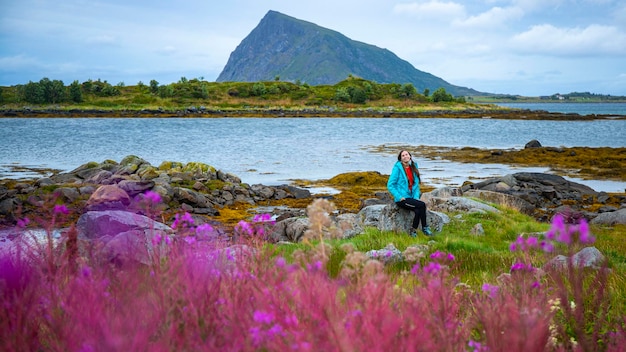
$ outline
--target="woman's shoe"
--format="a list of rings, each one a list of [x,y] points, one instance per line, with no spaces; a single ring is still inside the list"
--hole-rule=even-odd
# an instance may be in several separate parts
[[[428,226],[422,228],[423,233],[427,236],[432,236],[433,234],[431,230]]]
[[[418,236],[417,235],[416,229],[411,228],[409,231],[409,235],[414,238]]]

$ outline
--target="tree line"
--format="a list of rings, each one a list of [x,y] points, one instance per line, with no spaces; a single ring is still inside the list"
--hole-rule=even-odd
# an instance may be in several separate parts
[[[0,88],[0,102],[40,104],[81,103],[88,97],[114,97],[133,92],[148,99],[160,98],[165,99],[207,99],[222,93],[234,98],[270,98],[274,96],[286,96],[294,100],[313,99],[322,104],[329,101],[360,104],[390,96],[396,99],[407,99],[419,101],[446,102],[466,102],[463,97],[455,97],[440,87],[431,94],[427,88],[420,94],[412,83],[398,84],[382,84],[351,76],[333,86],[319,86],[313,87],[299,81],[293,82],[281,82],[278,76],[273,82],[246,82],[210,83],[200,78],[188,79],[182,76],[178,82],[164,85],[153,79],[147,85],[140,81],[135,87],[126,87],[123,82],[113,85],[105,80],[88,80],[81,83],[77,80],[66,86],[63,81],[44,78],[37,82],[30,81],[26,84],[19,85],[4,89],[12,91],[11,97],[4,99]],[[141,103],[141,98],[135,98],[135,102]]]

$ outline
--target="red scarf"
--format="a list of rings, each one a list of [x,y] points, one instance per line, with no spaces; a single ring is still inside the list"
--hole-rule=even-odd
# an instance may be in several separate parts
[[[405,167],[404,168],[405,172],[406,172],[409,184],[409,191],[412,191],[412,188],[414,184],[414,176],[411,168],[410,165]]]

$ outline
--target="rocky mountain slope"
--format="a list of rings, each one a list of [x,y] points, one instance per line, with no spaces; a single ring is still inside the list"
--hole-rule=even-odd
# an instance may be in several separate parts
[[[429,89],[431,93],[441,87],[455,96],[473,96],[486,94],[465,87],[455,86],[436,76],[419,70],[390,51],[368,44],[352,40],[338,32],[270,10],[260,22],[232,53],[225,67],[218,77],[216,82],[237,81],[255,82],[260,81],[271,81],[278,78],[283,81],[298,81],[312,85],[335,84],[351,75],[382,83],[412,83],[419,92]]]

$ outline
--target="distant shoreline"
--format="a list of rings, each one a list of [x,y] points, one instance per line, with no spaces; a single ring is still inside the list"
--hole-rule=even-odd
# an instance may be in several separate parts
[[[0,117],[9,118],[238,118],[242,117],[281,118],[313,118],[317,117],[346,118],[463,118],[547,120],[577,121],[582,120],[615,119],[626,119],[626,115],[582,115],[575,113],[560,113],[537,110],[495,109],[465,109],[461,110],[447,109],[416,111],[399,111],[388,109],[367,108],[356,110],[343,110],[312,108],[296,109],[264,109],[260,108],[240,109],[210,109],[193,107],[179,110],[151,109],[125,109],[121,110],[105,109],[51,109],[47,108],[37,109],[0,109]]]

